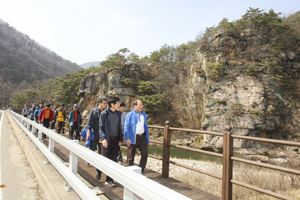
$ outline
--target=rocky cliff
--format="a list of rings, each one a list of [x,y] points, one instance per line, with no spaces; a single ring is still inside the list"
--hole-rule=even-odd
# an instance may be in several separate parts
[[[188,92],[190,97],[187,101],[192,101],[197,112],[202,114],[202,122],[201,126],[203,130],[222,132],[226,125],[232,125],[232,134],[255,136],[267,138],[286,139],[293,139],[294,134],[299,132],[299,84],[298,84],[300,68],[299,55],[298,51],[287,50],[278,52],[274,52],[274,45],[271,38],[264,38],[264,36],[258,33],[254,34],[237,34],[227,32],[218,34],[212,39],[210,43],[200,46],[194,56],[194,62],[189,69],[190,87]],[[207,148],[222,149],[222,138],[205,135],[202,148]],[[246,141],[235,141],[234,147],[240,147],[247,148],[255,145]]]

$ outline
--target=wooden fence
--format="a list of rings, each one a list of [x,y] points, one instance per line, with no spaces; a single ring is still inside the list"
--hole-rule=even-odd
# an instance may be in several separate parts
[[[162,177],[167,178],[169,177],[169,165],[171,164],[175,165],[203,174],[222,180],[222,200],[232,200],[232,184],[240,186],[259,192],[281,199],[285,199],[292,200],[293,198],[283,195],[267,190],[245,183],[239,181],[233,180],[233,161],[239,162],[262,167],[280,171],[295,174],[300,176],[300,171],[292,169],[269,164],[262,163],[248,160],[236,157],[233,156],[233,139],[240,139],[261,142],[294,146],[300,147],[300,142],[295,142],[279,140],[260,138],[254,137],[233,135],[231,132],[231,127],[226,125],[224,133],[197,130],[180,128],[169,127],[169,121],[165,121],[165,126],[155,126],[149,125],[148,128],[159,129],[164,129],[164,138],[162,142],[151,140],[149,141],[152,143],[164,146],[163,147],[163,157],[159,157],[149,154],[148,156],[155,159],[162,160]],[[198,169],[170,160],[170,148],[173,147],[209,155],[223,158],[223,165],[222,176],[214,174]],[[223,154],[182,146],[173,144],[171,144],[171,131],[177,131],[194,133],[205,134],[223,137]],[[122,149],[128,149],[125,147],[121,146]]]

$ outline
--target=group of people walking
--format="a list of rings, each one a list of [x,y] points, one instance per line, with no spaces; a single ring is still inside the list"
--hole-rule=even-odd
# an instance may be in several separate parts
[[[84,139],[90,143],[90,150],[96,152],[109,159],[119,163],[123,162],[122,153],[121,155],[120,147],[124,139],[128,149],[127,154],[127,162],[129,166],[134,165],[134,159],[137,148],[140,150],[141,154],[140,166],[142,170],[142,174],[145,175],[145,171],[148,155],[149,134],[148,130],[147,117],[148,115],[143,112],[143,104],[141,100],[135,100],[133,103],[134,109],[126,115],[124,111],[126,106],[117,96],[113,96],[108,99],[104,98],[98,99],[97,103],[98,105],[90,111],[86,127],[86,135]],[[22,111],[22,115],[42,124],[48,129],[51,121],[51,128],[54,129],[55,122],[57,126],[56,132],[60,134],[66,122],[66,112],[64,108],[64,104],[60,104],[58,109],[55,108],[51,109],[48,103],[45,108],[42,102],[37,108],[35,104],[32,104],[32,108],[30,110],[26,104]],[[81,114],[78,110],[78,105],[74,103],[73,110],[69,113],[68,120],[70,123],[70,139],[74,139],[73,135],[75,130],[75,139],[79,139],[79,128],[82,122],[82,118]],[[111,177],[106,176],[105,184],[115,187],[116,185]],[[100,181],[102,172],[96,168],[96,179]]]

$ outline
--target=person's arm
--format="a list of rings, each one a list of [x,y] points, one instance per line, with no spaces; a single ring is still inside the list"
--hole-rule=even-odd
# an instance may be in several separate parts
[[[34,118],[37,118],[37,109],[38,111],[37,107],[34,112]]]
[[[42,109],[39,116],[38,115],[38,120],[40,123],[41,119],[41,118],[44,112],[44,109]]]
[[[92,109],[89,114],[87,124],[87,135],[86,140],[87,140],[91,137],[90,132],[91,127],[92,123],[92,114],[93,116],[94,109]]]
[[[52,121],[53,124],[54,122],[54,117],[53,110],[51,110],[50,113]]]
[[[70,112],[68,119],[69,123],[71,123],[71,116],[72,112]]]
[[[132,113],[128,113],[125,120],[124,129],[125,141],[128,147],[129,146],[130,146],[131,141],[129,137],[130,137],[130,129],[129,131],[130,127],[130,120]]]
[[[95,109],[92,109],[89,114],[87,124],[87,129],[90,129],[92,124],[92,118],[94,110]]]
[[[148,133],[148,137],[147,144],[149,144],[149,133],[148,128],[147,119],[144,115],[144,130],[146,134]],[[146,136],[147,139],[147,135]]]
[[[123,139],[123,135],[122,122],[122,112],[120,112],[119,116],[118,114],[119,120],[119,126],[118,124],[119,129],[118,133],[120,134],[118,134],[119,138],[119,147],[122,143]]]
[[[107,148],[107,142],[104,129],[105,123],[104,125],[105,121],[105,114],[102,112],[100,116],[99,123],[99,141],[102,141],[102,145],[106,148]]]

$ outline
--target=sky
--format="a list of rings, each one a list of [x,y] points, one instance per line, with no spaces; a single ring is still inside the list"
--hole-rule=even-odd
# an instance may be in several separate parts
[[[69,60],[74,63],[81,64],[93,61],[100,61],[105,60],[108,55],[115,53],[120,49],[125,47],[140,56],[150,55],[151,52],[159,49],[163,44],[174,45],[179,45],[193,40],[208,27],[216,25],[224,18],[232,21],[240,18],[250,7],[262,9],[266,11],[272,10],[288,15],[300,10],[300,0],[212,0],[140,0],[24,0],[0,0],[0,18],[5,21],[10,25],[28,36],[43,46],[53,51],[65,59]]]

